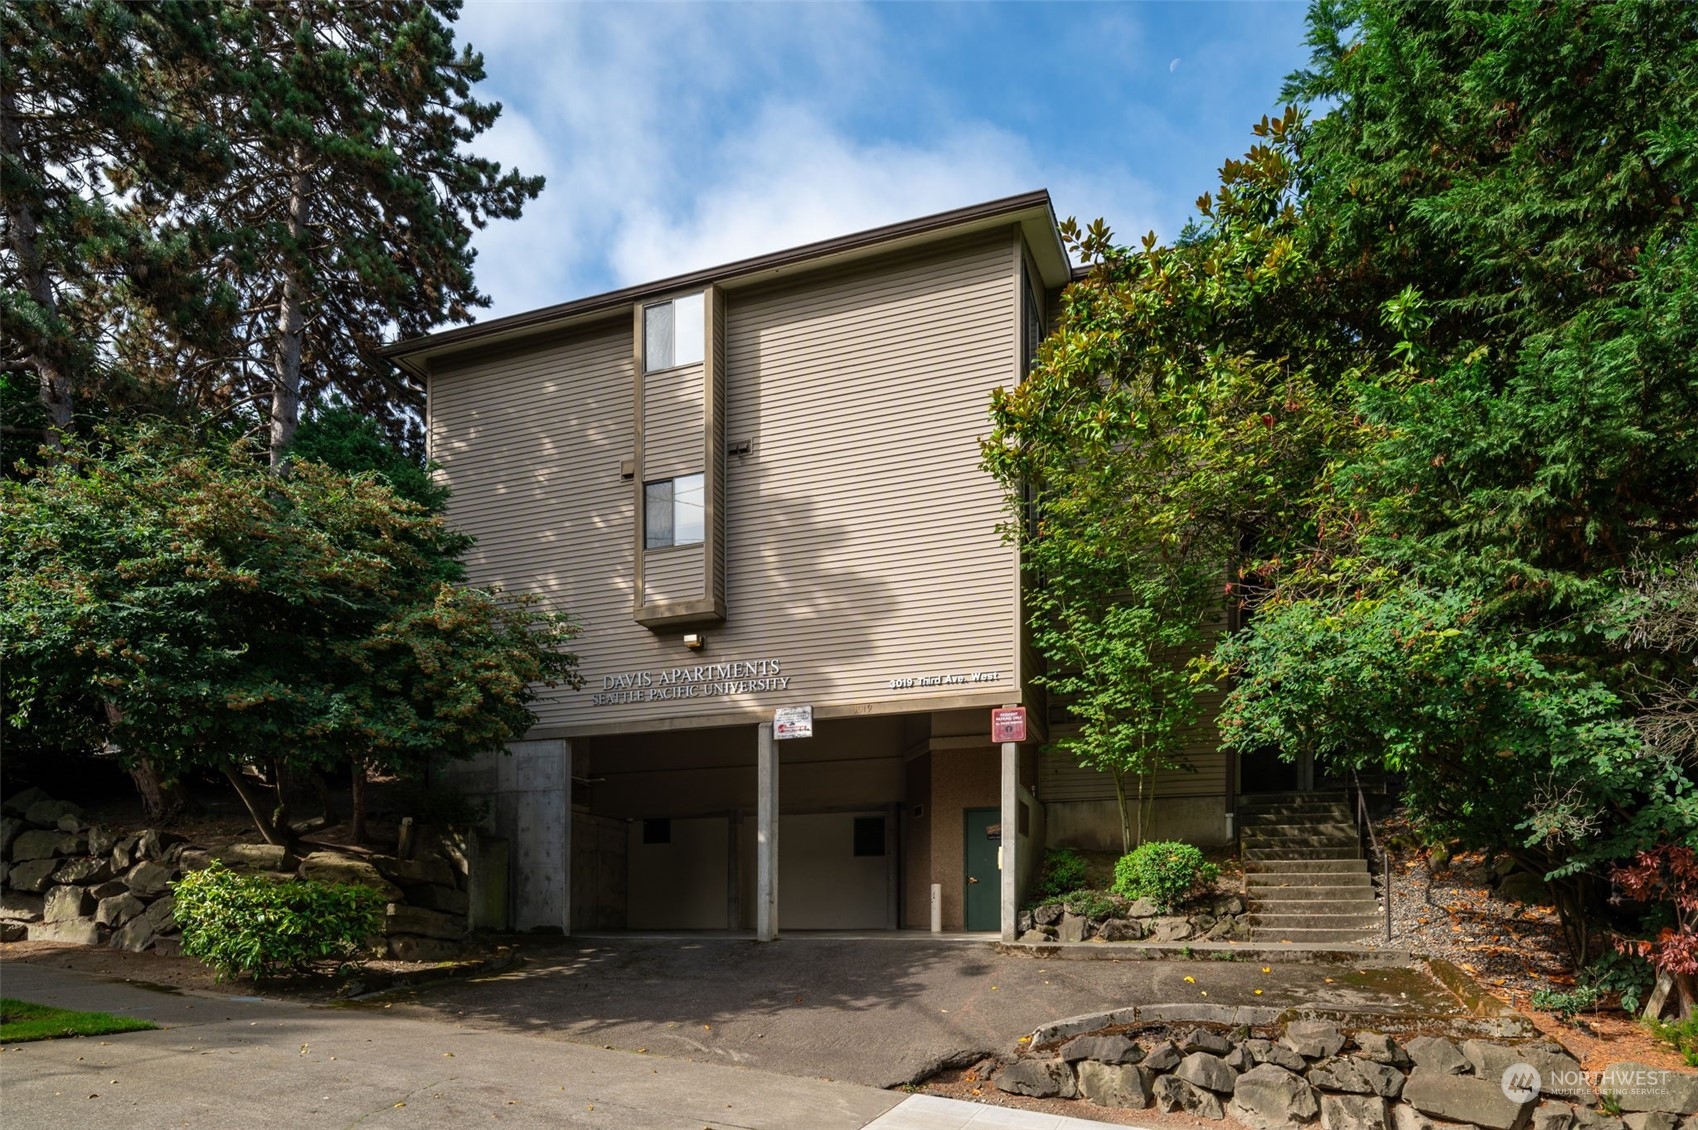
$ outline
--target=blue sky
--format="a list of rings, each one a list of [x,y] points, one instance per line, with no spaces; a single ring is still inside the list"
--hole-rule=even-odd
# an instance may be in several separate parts
[[[549,180],[521,221],[496,223],[478,236],[478,284],[495,301],[488,318],[1039,187],[1050,189],[1059,216],[1104,217],[1124,243],[1152,229],[1165,238],[1178,233],[1224,158],[1244,152],[1252,122],[1275,110],[1282,78],[1306,59],[1302,3],[585,4],[467,0],[458,37],[484,53],[489,76],[478,92],[505,105],[502,120],[475,145],[480,153]]]

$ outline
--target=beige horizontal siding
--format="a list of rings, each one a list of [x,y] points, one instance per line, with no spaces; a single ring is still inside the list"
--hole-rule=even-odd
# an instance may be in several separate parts
[[[1116,797],[1112,775],[1082,768],[1067,754],[1056,751],[1047,751],[1041,755],[1039,766],[1039,798],[1046,802],[1112,800]],[[1228,756],[1218,750],[1188,754],[1187,762],[1195,772],[1178,769],[1161,770],[1154,775],[1154,795],[1160,798],[1214,796],[1225,797],[1227,790]],[[1137,793],[1137,779],[1128,779],[1127,786],[1129,795]]]
[[[702,365],[650,373],[644,376],[643,477],[647,482],[703,472],[705,418]]]
[[[450,517],[480,540],[468,563],[473,581],[536,591],[585,625],[576,647],[587,683],[581,691],[547,690],[534,706],[544,727],[660,724],[667,719],[801,703],[827,707],[972,693],[1002,702],[1014,689],[1016,630],[1014,551],[1000,540],[1001,497],[978,463],[990,391],[1014,380],[1018,336],[1014,236],[1010,230],[754,290],[726,292],[723,361],[725,440],[753,442],[751,455],[725,459],[725,624],[709,627],[703,652],[684,650],[679,629],[653,632],[631,620],[637,492],[618,472],[633,446],[630,316],[536,350],[436,374],[431,381],[433,454],[454,493]],[[593,706],[610,676],[732,660],[777,659],[788,687],[692,699]],[[647,478],[701,470],[703,407],[698,382],[692,423],[693,463],[656,468],[653,428],[671,418],[644,414]],[[671,581],[668,554],[648,553],[644,568],[651,603]],[[996,671],[1001,682],[924,682]],[[892,689],[891,679],[915,679],[915,686]]]
[[[701,599],[703,595],[704,573],[704,546],[696,545],[645,551],[643,577],[645,602],[650,605]]]

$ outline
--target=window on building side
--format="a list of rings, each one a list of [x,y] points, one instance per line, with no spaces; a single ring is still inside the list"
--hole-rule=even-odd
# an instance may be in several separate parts
[[[702,363],[704,355],[704,295],[697,294],[647,306],[644,310],[644,367],[650,372],[679,366]]]
[[[703,474],[694,474],[671,479],[645,482],[644,514],[645,548],[650,549],[703,543],[705,534],[705,491]]]

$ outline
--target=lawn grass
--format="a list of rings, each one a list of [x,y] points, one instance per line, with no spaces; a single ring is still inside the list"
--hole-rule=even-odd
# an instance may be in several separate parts
[[[95,1012],[78,1012],[40,1005],[9,998],[0,998],[0,1044],[79,1036],[96,1036],[114,1033],[154,1029],[158,1025],[146,1020]]]

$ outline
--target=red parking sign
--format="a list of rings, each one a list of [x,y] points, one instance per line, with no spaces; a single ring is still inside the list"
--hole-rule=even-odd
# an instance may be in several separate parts
[[[1023,707],[997,708],[992,710],[991,729],[993,743],[1019,743],[1027,740],[1026,725],[1026,711]]]

